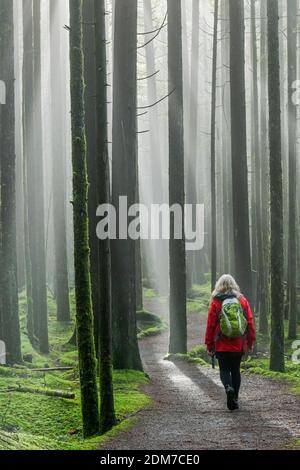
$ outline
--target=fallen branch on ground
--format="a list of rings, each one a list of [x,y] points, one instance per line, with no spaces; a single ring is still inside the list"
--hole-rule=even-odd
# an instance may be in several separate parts
[[[39,394],[47,396],[62,398],[69,399],[75,399],[75,393],[46,389],[37,389],[28,387],[24,387],[18,386],[20,387],[9,388],[0,390],[0,392],[4,393],[19,392],[26,393]]]
[[[30,369],[30,371],[37,372],[45,372],[62,371],[67,371],[72,370],[75,368],[73,367],[69,367],[65,366],[67,367],[62,367],[44,368],[38,368]]]

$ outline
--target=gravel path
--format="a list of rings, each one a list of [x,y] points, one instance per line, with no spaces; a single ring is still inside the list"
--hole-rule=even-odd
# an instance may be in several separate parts
[[[167,352],[168,332],[161,335],[141,340],[140,345],[145,371],[151,376],[151,382],[144,387],[145,392],[151,396],[155,402],[153,406],[140,412],[136,423],[132,428],[106,443],[105,450],[178,450],[223,449],[281,449],[300,436],[300,397],[288,393],[288,384],[254,375],[243,376],[240,400],[241,406],[239,411],[229,412],[226,407],[225,395],[218,376],[218,371],[209,368],[183,362],[175,364],[162,359]],[[203,341],[201,334],[205,327],[205,319],[196,314],[189,314],[188,318],[189,348]],[[164,316],[167,307],[153,299],[147,301],[146,308]]]

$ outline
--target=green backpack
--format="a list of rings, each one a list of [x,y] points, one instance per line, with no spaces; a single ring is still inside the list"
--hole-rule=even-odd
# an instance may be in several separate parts
[[[247,330],[248,325],[248,321],[245,317],[243,309],[239,301],[236,297],[225,299],[222,303],[222,308],[220,318],[220,328],[222,335],[228,338],[232,339],[244,336]]]

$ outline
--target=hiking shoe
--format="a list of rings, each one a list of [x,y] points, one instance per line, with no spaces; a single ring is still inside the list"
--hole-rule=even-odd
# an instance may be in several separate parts
[[[235,394],[234,390],[231,386],[227,385],[225,391],[226,389],[227,399],[227,406],[230,411],[232,411],[236,409]]]
[[[239,405],[238,400],[239,399],[235,398],[234,399],[235,408],[234,409],[238,410],[239,409]]]

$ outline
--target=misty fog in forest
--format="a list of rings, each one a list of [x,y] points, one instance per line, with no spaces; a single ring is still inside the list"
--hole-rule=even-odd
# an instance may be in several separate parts
[[[66,435],[71,428],[84,437],[103,434],[148,403],[139,387],[149,370],[149,353],[172,360],[180,355],[210,362],[203,345],[205,317],[217,279],[224,273],[232,274],[252,307],[258,338],[248,367],[267,372],[293,374],[299,388],[299,365],[292,360],[295,340],[299,339],[300,239],[299,187],[300,117],[299,113],[300,21],[300,0],[0,0],[0,405],[0,449],[12,446],[5,433],[31,432],[29,426],[24,428],[19,418],[23,413],[31,422],[31,413],[21,406],[23,391],[31,404],[34,389],[45,417],[57,397],[74,404],[74,411],[56,410],[66,420],[60,430],[44,431],[45,447],[52,448],[57,435]],[[121,217],[129,224],[135,220],[136,237],[112,235],[121,228]],[[116,228],[106,226],[107,236],[100,236],[101,221],[108,220],[109,205],[114,208]],[[67,449],[78,446],[71,433],[66,442]],[[119,202],[125,195],[129,212],[128,218]],[[169,238],[160,236],[164,223],[169,229]],[[176,238],[177,220],[184,225],[180,236]],[[169,208],[176,204],[181,211],[178,217]],[[150,218],[154,208],[160,212],[157,218]],[[131,386],[135,398],[126,398]],[[33,420],[36,434],[41,423]],[[149,236],[142,236],[144,223]],[[194,230],[195,240],[187,239]],[[19,393],[9,393],[19,387]]]

